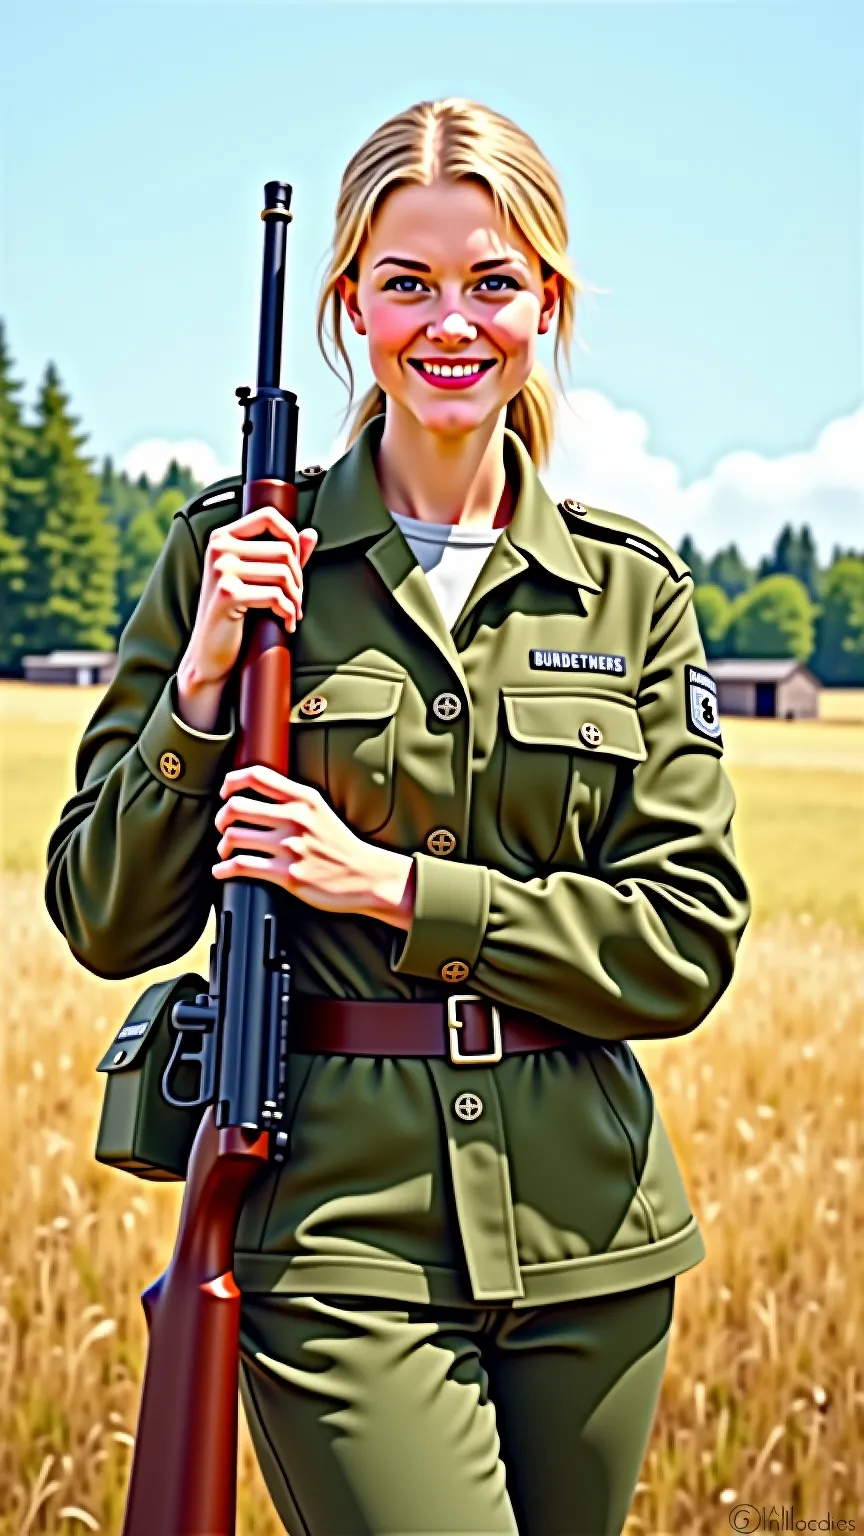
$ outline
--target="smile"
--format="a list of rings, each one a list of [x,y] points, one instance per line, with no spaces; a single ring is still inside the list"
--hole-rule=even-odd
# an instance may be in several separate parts
[[[434,387],[453,389],[470,387],[474,382],[495,365],[495,360],[491,359],[450,364],[417,360],[408,358],[408,363]]]

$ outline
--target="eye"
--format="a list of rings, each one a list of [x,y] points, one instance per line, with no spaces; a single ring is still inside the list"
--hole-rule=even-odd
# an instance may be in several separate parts
[[[491,273],[480,279],[477,285],[478,290],[482,283],[489,283],[487,282],[506,284],[512,289],[518,291],[521,286],[517,280],[512,275],[499,273]],[[494,288],[486,291],[495,292],[499,292],[506,291],[502,288]]]
[[[416,288],[396,286],[403,284],[420,284],[421,288],[425,288],[419,277],[412,275],[407,275],[403,274],[392,277],[384,283],[382,291],[388,290],[405,293],[415,293],[421,290]]]

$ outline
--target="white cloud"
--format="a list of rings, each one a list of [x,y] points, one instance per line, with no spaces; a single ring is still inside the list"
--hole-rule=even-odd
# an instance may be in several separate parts
[[[769,552],[782,525],[810,523],[823,560],[829,558],[833,545],[864,547],[864,407],[827,425],[810,448],[770,458],[744,449],[723,456],[708,476],[685,486],[675,461],[650,452],[648,423],[636,410],[620,408],[598,391],[579,389],[570,392],[559,410],[555,448],[542,480],[557,500],[569,496],[641,521],[676,547],[688,532],[705,555],[733,541],[751,563]],[[237,472],[240,466],[222,466],[208,445],[198,440],[174,441],[152,439],[133,447],[120,466],[133,478],[144,472],[158,480],[172,457],[189,466],[203,484]],[[346,427],[319,462],[330,464],[343,453]]]
[[[135,481],[143,472],[152,481],[160,480],[172,459],[176,459],[181,466],[189,468],[197,480],[205,485],[230,475],[239,474],[240,465],[225,466],[220,464],[216,454],[205,442],[195,439],[180,440],[148,439],[134,446],[120,462],[119,468]]]
[[[829,558],[833,545],[864,547],[864,407],[827,425],[810,448],[771,458],[751,451],[736,451],[721,458],[708,476],[684,487],[679,469],[672,460],[650,453],[648,424],[636,411],[620,409],[596,390],[574,390],[559,411],[555,450],[543,481],[557,499],[568,495],[642,521],[675,546],[687,532],[706,555],[734,540],[750,562],[769,552],[782,525],[810,523],[822,557]]]

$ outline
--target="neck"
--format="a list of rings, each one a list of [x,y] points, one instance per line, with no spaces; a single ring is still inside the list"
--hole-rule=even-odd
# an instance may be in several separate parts
[[[384,429],[377,449],[376,471],[383,500],[392,511],[428,522],[457,524],[472,528],[502,526],[511,519],[512,501],[505,474],[505,410],[473,432],[451,439],[423,428],[412,415],[388,400]]]

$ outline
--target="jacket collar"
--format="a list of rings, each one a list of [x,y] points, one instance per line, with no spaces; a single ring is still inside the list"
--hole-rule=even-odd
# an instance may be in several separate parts
[[[400,544],[405,540],[382,500],[372,454],[383,428],[383,415],[369,421],[347,452],[328,469],[319,489],[311,521],[319,536],[316,552],[335,549],[364,540],[378,540],[395,533]],[[505,436],[518,464],[519,492],[513,516],[487,561],[490,576],[500,547],[506,545],[500,577],[526,568],[530,560],[559,578],[596,593],[601,590],[590,575],[555,503],[544,489],[524,443],[508,428]]]

